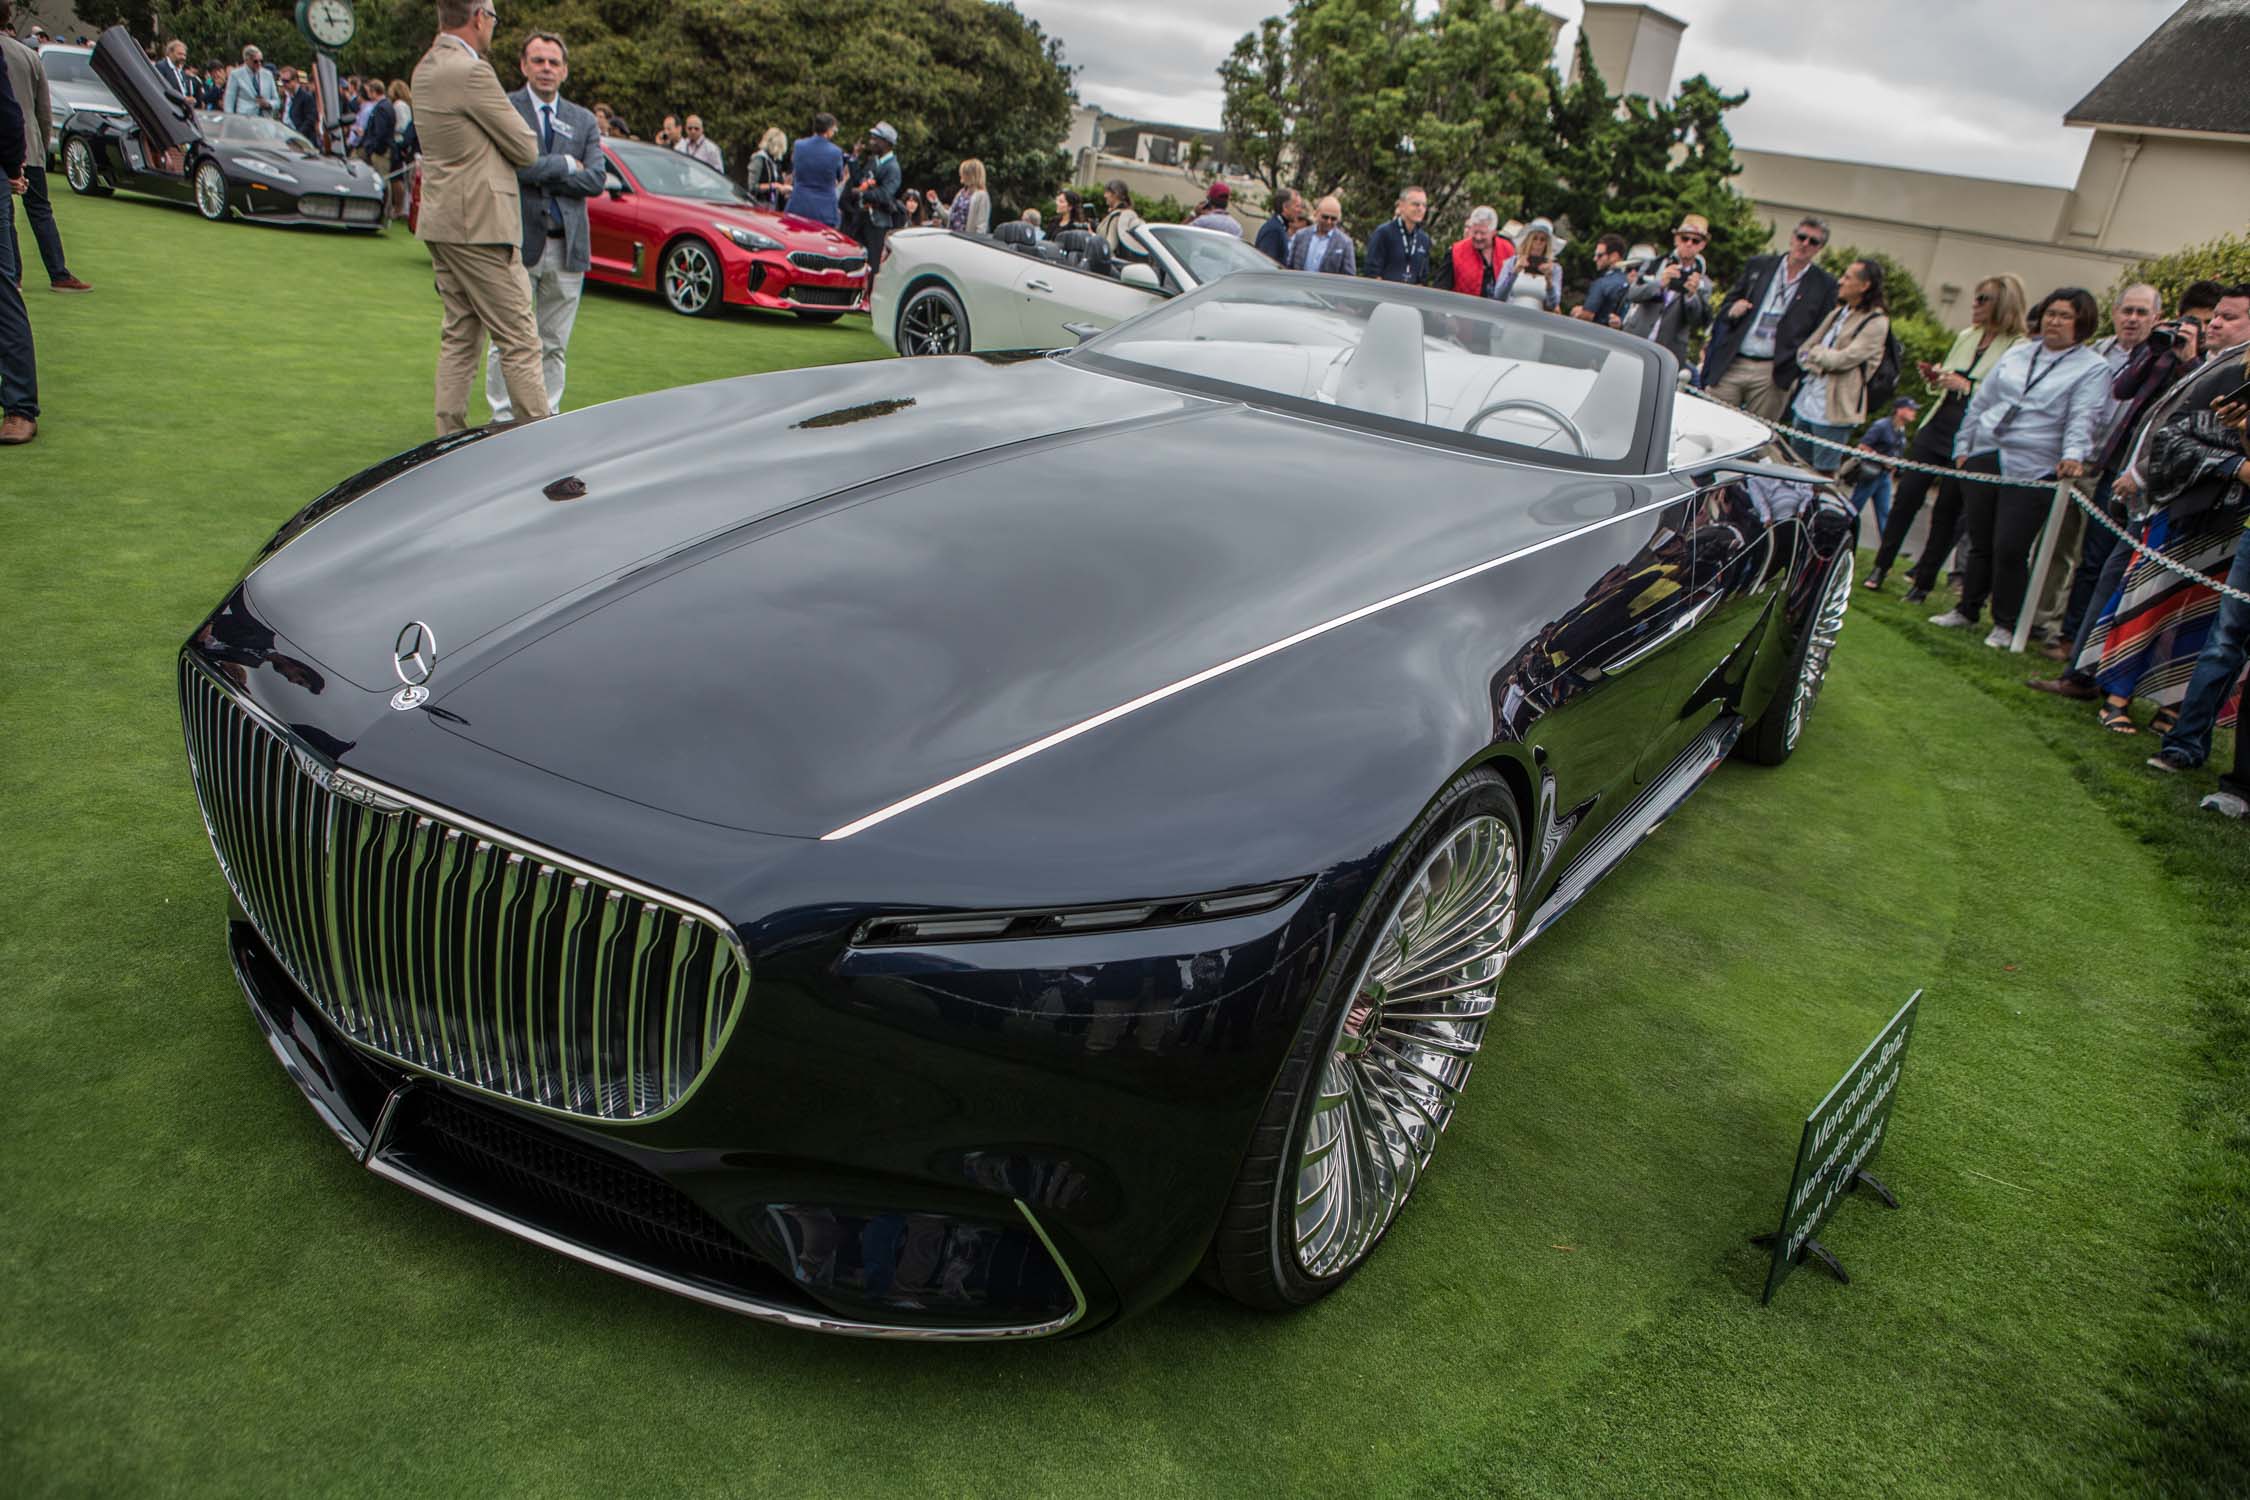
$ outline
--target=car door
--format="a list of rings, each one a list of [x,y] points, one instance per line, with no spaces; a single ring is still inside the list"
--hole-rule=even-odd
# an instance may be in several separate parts
[[[1585,585],[1581,601],[1543,629],[1531,649],[1528,674],[1542,710],[1529,742],[1546,751],[1555,776],[1558,813],[1586,815],[1582,833],[1593,833],[1630,799],[1625,793],[1670,760],[1655,754],[1658,742],[1668,742],[1680,701],[1678,657],[1696,621],[1691,583],[1691,499],[1684,497],[1596,535],[1615,538],[1605,567]]]
[[[654,284],[653,249],[647,244],[646,217],[640,205],[644,196],[638,184],[614,157],[604,152],[611,189],[588,200],[590,275],[601,280],[644,286]]]
[[[1157,304],[1163,293],[1119,279],[1024,256],[1024,264],[1014,280],[1014,305],[1017,327],[1012,337],[1014,348],[1056,348],[1074,346],[1078,337],[1064,325],[1084,322],[1104,329]],[[979,329],[979,346],[987,344]],[[978,328],[972,308],[971,327]]]

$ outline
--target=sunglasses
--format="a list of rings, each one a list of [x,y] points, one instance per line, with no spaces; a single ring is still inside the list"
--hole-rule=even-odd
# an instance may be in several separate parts
[[[1707,243],[1707,236],[1690,232],[1675,233],[1675,239],[1684,242],[1698,244]]]
[[[1800,231],[1793,233],[1792,237],[1795,242],[1817,246],[1825,245],[1826,241],[1823,237]]]
[[[1988,304],[1994,300],[1993,294],[1986,292],[1979,292],[1974,295],[1973,304]]]

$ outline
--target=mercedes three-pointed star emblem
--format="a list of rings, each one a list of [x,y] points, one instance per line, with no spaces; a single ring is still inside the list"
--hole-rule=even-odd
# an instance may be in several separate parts
[[[389,700],[393,709],[406,710],[417,707],[428,699],[429,693],[425,685],[434,671],[437,658],[437,644],[434,632],[425,621],[409,621],[401,630],[394,644],[394,671],[403,685]]]

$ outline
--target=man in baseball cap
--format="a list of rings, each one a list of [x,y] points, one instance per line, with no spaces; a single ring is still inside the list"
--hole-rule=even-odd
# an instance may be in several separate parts
[[[867,249],[870,275],[881,265],[884,239],[902,218],[899,197],[903,187],[902,170],[894,154],[899,132],[888,121],[879,121],[869,129],[861,158],[866,163],[857,186],[861,207],[861,237]]]

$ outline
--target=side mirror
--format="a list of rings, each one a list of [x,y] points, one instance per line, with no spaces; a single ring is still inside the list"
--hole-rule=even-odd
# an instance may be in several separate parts
[[[604,188],[610,197],[615,198],[622,196],[630,191],[620,174],[612,168],[605,170]]]
[[[1067,322],[1062,325],[1065,331],[1073,335],[1077,342],[1082,344],[1104,330],[1097,325],[1087,322]]]
[[[1121,270],[1120,279],[1123,283],[1153,291],[1161,291],[1161,279],[1153,268],[1142,262],[1129,262]]]

